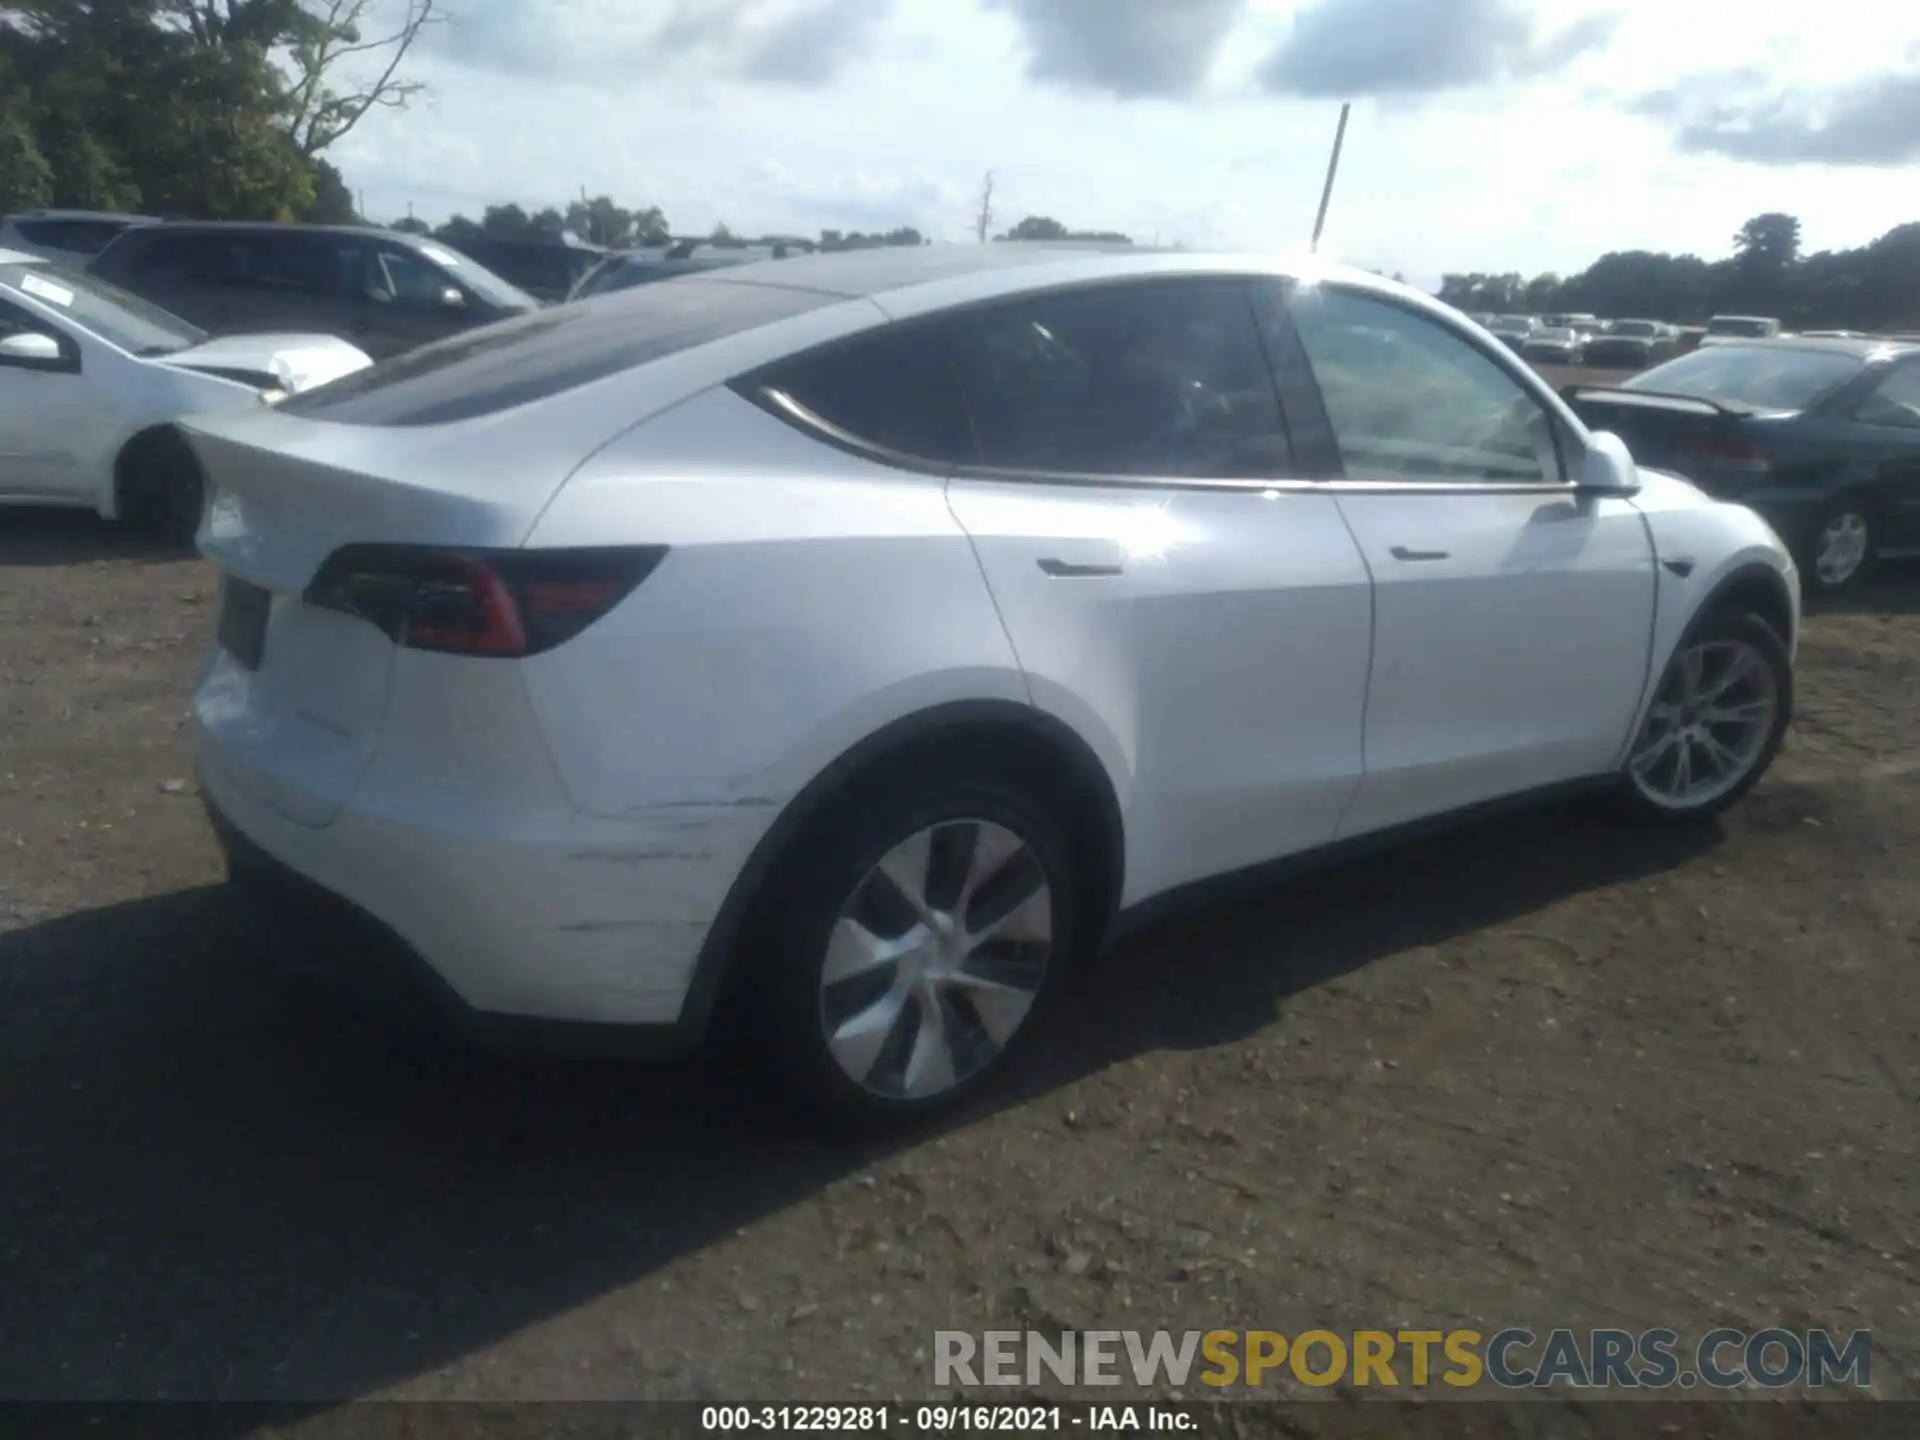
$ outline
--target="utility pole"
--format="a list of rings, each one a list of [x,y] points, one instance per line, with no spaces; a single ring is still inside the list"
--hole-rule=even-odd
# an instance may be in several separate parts
[[[1311,251],[1316,253],[1323,230],[1340,159],[1350,111],[1350,103],[1342,103],[1338,124],[1310,244]]]
[[[987,239],[993,216],[992,201],[995,185],[995,171],[989,170],[984,174],[976,226],[977,241],[984,243]]]

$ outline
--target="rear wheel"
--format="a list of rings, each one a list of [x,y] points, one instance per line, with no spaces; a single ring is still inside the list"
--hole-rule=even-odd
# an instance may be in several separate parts
[[[1669,663],[1626,763],[1624,788],[1629,811],[1649,820],[1684,821],[1716,814],[1733,804],[1760,780],[1778,752],[1791,711],[1792,671],[1784,643],[1762,619],[1749,613],[1728,610],[1710,616],[1682,641]]]
[[[1872,505],[1862,495],[1850,494],[1835,499],[1812,528],[1803,571],[1808,588],[1821,594],[1836,594],[1862,584],[1871,572],[1877,558],[1879,538],[1878,518]]]
[[[857,1119],[916,1114],[952,1106],[1003,1069],[1023,1045],[1071,954],[1076,936],[1077,879],[1065,832],[1044,806],[999,776],[919,770],[886,786],[863,787],[861,801],[836,808],[836,819],[800,839],[759,925],[763,982],[772,1018],[797,1077],[809,1093],[834,1114]]]

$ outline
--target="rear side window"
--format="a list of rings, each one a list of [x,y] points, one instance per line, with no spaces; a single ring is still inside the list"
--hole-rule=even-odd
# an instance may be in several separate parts
[[[493,413],[557,394],[675,353],[841,302],[839,296],[819,292],[688,279],[647,286],[589,305],[556,306],[462,333],[406,353],[286,400],[282,411],[349,425],[403,426],[448,423]]]
[[[338,291],[339,249],[328,236],[291,232],[276,234],[258,234],[236,239],[232,251],[240,267],[239,283],[264,291],[311,296],[326,296]]]
[[[971,427],[947,351],[944,326],[926,323],[844,342],[786,363],[756,377],[756,389],[785,399],[858,442],[909,457],[941,463],[974,463],[977,458]]]
[[[1291,453],[1245,283],[1211,278],[1124,284],[1030,296],[957,316],[953,322],[953,360],[977,434],[982,464],[1000,469],[1068,474],[1265,479],[1286,473]]]
[[[236,270],[230,247],[216,235],[164,233],[132,237],[124,244],[132,251],[128,255],[121,246],[114,246],[107,259],[120,259],[122,268],[127,274],[142,278],[186,280],[212,284],[227,283]]]

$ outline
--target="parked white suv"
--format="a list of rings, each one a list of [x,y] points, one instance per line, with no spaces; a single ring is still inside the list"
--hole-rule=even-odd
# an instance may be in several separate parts
[[[192,421],[189,434],[215,488],[199,544],[225,576],[219,636],[194,700],[204,794],[270,948],[344,982],[352,972],[504,1043],[538,1020],[578,1034],[697,1038],[724,986],[749,986],[767,1006],[800,1080],[832,1106],[883,1113],[945,1104],[985,1080],[1024,1039],[1066,970],[1131,916],[1223,877],[1535,791],[1596,784],[1650,819],[1698,818],[1734,801],[1767,767],[1789,716],[1799,588],[1787,553],[1760,518],[1634,464],[1489,336],[1424,296],[1368,275],[1247,258],[984,245],[794,258],[622,291],[459,336],[252,414]]]

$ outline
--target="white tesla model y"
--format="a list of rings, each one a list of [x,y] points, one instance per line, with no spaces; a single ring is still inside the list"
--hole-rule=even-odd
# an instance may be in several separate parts
[[[196,693],[199,766],[234,880],[277,949],[510,1042],[532,1027],[692,1041],[730,986],[755,988],[809,1090],[846,1111],[917,1110],[949,1102],[991,1076],[1027,1036],[1071,958],[1096,952],[1120,915],[1214,879],[1546,789],[1592,782],[1652,819],[1710,815],[1757,782],[1788,724],[1800,589],[1786,550],[1756,515],[1634,464],[1617,440],[1592,433],[1515,357],[1449,309],[1373,276],[1262,259],[999,245],[796,258],[643,287],[466,333],[285,401],[188,427],[214,490],[198,542],[225,577],[219,634]]]

